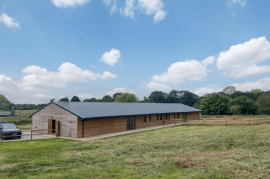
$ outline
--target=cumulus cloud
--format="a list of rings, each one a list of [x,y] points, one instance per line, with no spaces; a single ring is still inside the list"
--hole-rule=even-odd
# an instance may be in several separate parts
[[[106,95],[108,95],[112,96],[116,93],[120,93],[118,92],[125,93],[129,93],[136,94],[134,90],[125,88],[122,87],[122,88],[115,87],[117,88],[115,88],[111,91],[106,92]]]
[[[89,0],[51,0],[52,2],[56,7],[63,8],[71,7],[82,6],[91,1]]]
[[[35,101],[31,100],[25,101],[27,103],[33,102],[42,101],[42,99],[54,97],[48,94],[56,90],[65,89],[67,83],[74,82],[86,82],[89,80],[93,81],[97,81],[100,79],[104,80],[117,78],[117,75],[111,73],[106,71],[101,74],[99,73],[94,73],[89,70],[84,70],[71,63],[67,62],[60,65],[56,72],[48,71],[47,69],[32,65],[21,70],[25,74],[20,81],[16,82],[11,79],[11,78],[4,75],[0,75],[0,93],[5,94],[12,97],[10,99],[18,99],[15,101],[22,101],[28,98],[23,98],[19,99],[20,96],[29,96],[34,95],[31,99],[36,99]]]
[[[154,82],[165,83],[177,84],[180,83],[185,82],[185,78],[186,79],[197,81],[202,81],[206,80],[207,76],[207,71],[206,67],[202,65],[199,61],[195,60],[189,60],[185,61],[179,62],[174,63],[169,67],[167,72],[160,75],[155,75],[151,78]]]
[[[12,28],[20,28],[20,26],[19,22],[16,21],[12,18],[7,15],[8,14],[2,13],[0,16],[0,23],[2,23],[6,25],[7,27]]]
[[[199,88],[193,92],[199,96],[204,96],[202,95],[213,93],[222,91],[223,90],[222,87],[221,89],[219,85],[211,85],[208,87]]]
[[[110,66],[114,66],[118,61],[118,60],[121,56],[120,50],[112,48],[112,50],[108,52],[105,52],[102,56],[100,60],[101,61],[102,61],[110,65]]]
[[[128,17],[134,18],[134,8],[135,10],[134,4],[134,0],[126,0],[125,3],[125,7],[124,9],[120,9],[121,14],[126,15],[124,16]]]
[[[255,38],[242,44],[235,45],[231,47],[228,51],[220,52],[216,64],[219,70],[226,70],[225,74],[226,74],[231,77],[237,78],[241,78],[254,75],[270,72],[270,66],[258,66],[258,64],[262,63],[270,58],[270,44],[266,39],[265,37],[258,37],[260,38]]]
[[[232,86],[237,87],[235,88],[239,91],[244,91],[242,92],[248,91],[252,91],[250,90],[257,88],[255,89],[260,89],[264,91],[266,91],[270,90],[270,77],[266,78],[263,78],[256,81],[250,81],[242,83],[235,83],[230,86]]]
[[[154,15],[153,19],[154,21],[154,23],[158,23],[160,21],[164,19],[167,14],[167,12],[163,10],[164,6],[164,5],[161,0],[138,0],[139,5],[138,5],[141,10],[143,11],[148,15]]]
[[[36,99],[44,101],[48,101],[49,102],[52,98],[56,98],[54,96],[43,94],[35,94],[34,97]]]
[[[204,65],[202,66],[206,66],[205,67],[210,65],[214,63],[215,61],[215,57],[214,56],[210,56],[205,59],[200,62]]]
[[[227,0],[229,5],[236,4],[240,4],[243,8],[246,4],[247,0]]]
[[[154,90],[166,91],[171,89],[172,88],[168,85],[160,83],[155,82],[151,82],[147,84],[146,85],[149,89]]]

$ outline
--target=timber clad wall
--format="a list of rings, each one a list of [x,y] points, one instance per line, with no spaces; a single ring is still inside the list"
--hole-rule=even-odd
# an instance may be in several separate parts
[[[110,118],[100,119],[94,120],[84,121],[84,137],[85,137],[102,134],[115,132],[124,131],[126,130],[126,117],[121,117],[123,118]],[[82,136],[82,126],[78,132],[78,136]],[[79,122],[78,125],[83,126]],[[78,128],[79,130],[79,127]]]
[[[32,130],[48,130],[48,120],[53,118],[54,119],[59,121],[59,134],[60,136],[71,137],[76,138],[77,136],[77,116],[76,116],[65,110],[61,108],[54,104],[52,104],[50,105],[38,112],[32,116]]]
[[[187,113],[187,119],[190,120],[199,120],[200,118],[200,113],[196,112],[192,113]]]

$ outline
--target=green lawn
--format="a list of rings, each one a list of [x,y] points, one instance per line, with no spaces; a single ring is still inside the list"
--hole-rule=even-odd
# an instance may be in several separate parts
[[[20,115],[20,110],[16,110],[15,115],[13,116],[4,117],[0,117],[1,122],[2,121],[5,121],[16,124],[20,129],[31,129],[31,123],[32,119],[26,116],[28,116],[32,114],[38,110],[22,110],[21,113],[21,118]]]
[[[51,139],[41,140],[27,141],[10,142],[0,143],[0,178],[93,178],[97,179],[118,178],[205,178],[269,178],[270,174],[270,125],[254,125],[251,126],[178,126],[104,139],[87,142],[80,142],[64,139]]]

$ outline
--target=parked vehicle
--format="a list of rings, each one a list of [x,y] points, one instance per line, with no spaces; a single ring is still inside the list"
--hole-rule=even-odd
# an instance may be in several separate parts
[[[1,124],[7,123],[7,121],[0,121],[0,125]]]
[[[22,137],[17,135],[19,135],[23,134],[22,133],[20,129],[18,129],[18,128],[15,124],[9,123],[3,123],[1,124],[0,125],[0,132],[2,132],[2,135],[3,139],[16,138],[20,139]],[[6,136],[8,137],[5,137]]]

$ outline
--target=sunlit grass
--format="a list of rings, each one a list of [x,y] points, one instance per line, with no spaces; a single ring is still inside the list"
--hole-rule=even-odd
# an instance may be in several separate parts
[[[23,141],[0,143],[0,178],[106,178],[215,178],[268,178],[270,171],[270,155],[269,151],[270,145],[270,125],[255,125],[253,126],[179,126],[149,131],[88,142],[81,142],[63,139],[33,140],[34,144],[30,144],[29,141]]]

